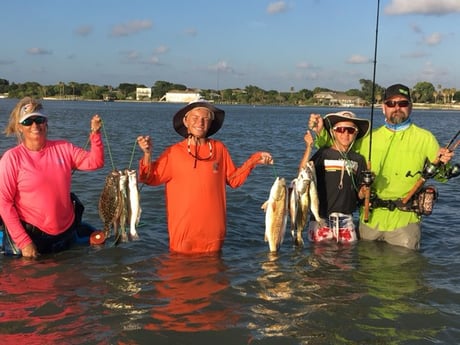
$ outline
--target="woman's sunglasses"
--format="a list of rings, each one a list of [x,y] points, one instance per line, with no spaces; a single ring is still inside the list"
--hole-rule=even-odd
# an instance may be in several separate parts
[[[20,124],[24,126],[30,126],[33,124],[31,123],[36,123],[37,125],[46,123],[47,119],[44,117],[40,116],[36,116],[34,117],[30,117],[22,121]]]
[[[355,134],[357,132],[357,128],[353,127],[345,126],[341,126],[339,127],[334,127],[333,129],[335,132],[342,133],[342,134],[346,132],[351,135]]]
[[[396,106],[397,105],[401,108],[407,107],[411,104],[410,103],[408,100],[404,100],[398,101],[389,100],[384,102],[386,106],[392,108]]]

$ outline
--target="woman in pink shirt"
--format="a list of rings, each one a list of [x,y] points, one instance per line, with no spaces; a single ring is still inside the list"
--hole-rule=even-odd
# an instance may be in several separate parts
[[[5,130],[6,135],[17,135],[18,145],[6,151],[0,160],[0,214],[5,226],[5,241],[9,241],[14,251],[24,257],[36,257],[40,254],[60,251],[68,248],[75,240],[76,220],[73,202],[70,197],[72,171],[76,169],[83,170],[94,170],[104,167],[104,150],[100,130],[102,123],[99,115],[94,115],[91,121],[91,150],[87,151],[64,140],[47,140],[48,119],[40,102],[28,96],[19,101],[10,115],[9,122]]]

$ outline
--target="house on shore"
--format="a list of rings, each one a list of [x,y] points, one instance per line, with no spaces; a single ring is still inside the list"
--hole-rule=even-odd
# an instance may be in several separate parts
[[[187,90],[183,91],[170,91],[160,98],[160,102],[182,103],[188,103],[199,100],[203,98],[199,91],[193,90]]]
[[[138,101],[142,101],[151,100],[152,90],[151,88],[138,88],[140,87],[136,88],[136,100]]]
[[[328,92],[320,92],[313,95],[313,97],[315,100],[316,104],[321,105],[334,106],[351,107],[364,106],[366,103],[361,97],[357,96],[350,96],[346,94],[341,92],[336,92],[330,91]]]

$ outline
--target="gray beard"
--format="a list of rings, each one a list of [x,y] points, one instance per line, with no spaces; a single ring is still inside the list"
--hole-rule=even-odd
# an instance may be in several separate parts
[[[399,124],[407,120],[408,116],[407,117],[404,113],[402,116],[397,116],[401,114],[395,114],[390,117],[390,124]]]

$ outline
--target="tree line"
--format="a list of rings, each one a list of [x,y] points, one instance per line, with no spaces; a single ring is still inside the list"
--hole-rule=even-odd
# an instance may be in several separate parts
[[[312,90],[302,89],[296,92],[292,86],[288,92],[273,90],[265,90],[253,85],[249,85],[243,88],[217,90],[213,89],[192,89],[195,91],[199,91],[203,98],[220,103],[249,104],[290,105],[308,105],[317,104],[314,95],[320,92],[340,92],[350,96],[360,97],[365,103],[371,104],[373,95],[375,103],[380,103],[385,88],[366,79],[359,79],[361,89],[351,89],[344,91],[331,90],[327,88],[317,87]],[[36,82],[14,83],[0,77],[0,94],[6,95],[10,98],[21,98],[25,96],[32,96],[38,98],[51,98],[75,100],[136,100],[136,88],[146,88],[145,84],[122,83],[115,87],[108,85],[96,85],[85,83],[69,82],[65,83],[61,81],[53,85],[42,85]],[[417,103],[448,104],[460,101],[460,92],[453,88],[445,88],[441,85],[434,86],[431,82],[419,82],[411,88],[413,101]],[[159,101],[168,91],[184,91],[191,90],[186,85],[157,80],[151,87],[152,95],[150,101]]]

